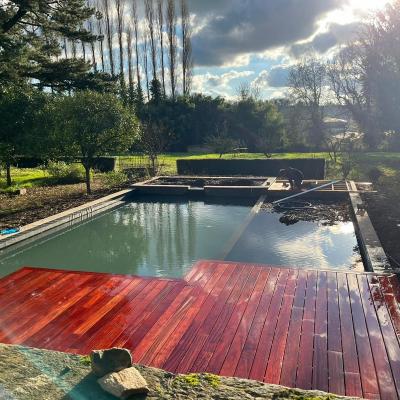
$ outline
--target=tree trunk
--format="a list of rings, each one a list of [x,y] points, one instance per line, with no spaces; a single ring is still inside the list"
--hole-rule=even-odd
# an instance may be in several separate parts
[[[7,185],[9,188],[12,184],[11,173],[11,165],[8,161],[6,164],[6,179]]]
[[[90,166],[86,165],[84,165],[85,171],[86,182],[87,194],[90,195],[92,194],[91,187],[91,181],[90,170]]]

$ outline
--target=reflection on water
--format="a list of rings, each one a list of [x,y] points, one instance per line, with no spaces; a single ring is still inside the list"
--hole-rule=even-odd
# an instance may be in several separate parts
[[[287,226],[279,222],[280,214],[264,212],[260,212],[251,223],[226,259],[233,261],[243,261],[276,265],[319,268],[324,269],[335,268],[339,269],[362,268],[361,256],[358,251],[358,246],[353,224],[352,222],[343,222],[333,226],[324,226],[318,223],[301,221],[294,225]]]
[[[157,201],[143,201],[133,202],[123,207],[55,235],[36,242],[25,249],[1,257],[0,266],[0,276],[4,276],[22,266],[32,266],[92,271],[155,276],[181,277],[197,259],[219,258],[223,247],[248,214],[251,206],[247,204],[230,205],[214,204],[206,204],[200,201],[187,201],[171,198],[160,200],[158,197]]]

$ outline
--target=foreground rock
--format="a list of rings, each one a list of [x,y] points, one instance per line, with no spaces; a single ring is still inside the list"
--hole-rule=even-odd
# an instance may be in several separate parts
[[[91,372],[89,359],[57,352],[25,348],[17,346],[0,345],[0,399],[7,400],[115,400],[115,397],[103,391],[97,382],[97,377]],[[329,395],[319,392],[293,390],[274,385],[267,385],[257,382],[231,378],[222,378],[208,374],[175,375],[156,369],[140,366],[135,366],[147,382],[150,390],[148,395],[134,395],[131,399],[168,400],[191,400],[204,399],[227,400],[246,400],[250,399],[263,400],[330,400],[345,399],[342,397]]]
[[[119,398],[123,399],[127,399],[135,394],[147,394],[149,390],[147,383],[143,377],[135,367],[131,367],[123,370],[119,372],[114,372],[104,376],[98,380],[99,385],[107,392]]]
[[[132,359],[131,354],[128,349],[118,348],[113,348],[105,350],[96,350],[92,351],[90,356],[92,368],[93,373],[98,377],[102,377],[107,374],[114,372],[119,372],[126,368],[130,368],[132,365]]]

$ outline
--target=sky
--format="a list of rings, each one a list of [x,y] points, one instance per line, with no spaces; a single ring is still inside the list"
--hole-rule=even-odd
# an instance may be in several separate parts
[[[192,15],[193,35],[192,40],[194,65],[193,91],[233,99],[237,96],[239,86],[244,83],[258,88],[262,97],[267,99],[283,97],[287,90],[286,85],[289,68],[311,52],[324,59],[332,57],[339,48],[352,40],[362,28],[362,24],[369,20],[373,12],[383,8],[390,0],[188,0]]]

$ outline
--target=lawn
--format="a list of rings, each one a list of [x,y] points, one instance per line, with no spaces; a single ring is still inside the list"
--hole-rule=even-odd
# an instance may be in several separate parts
[[[354,155],[354,168],[350,175],[351,179],[363,181],[368,179],[368,171],[375,167],[380,169],[386,177],[390,178],[396,175],[400,170],[400,153],[359,153]],[[47,186],[52,184],[52,179],[44,169],[24,169],[12,168],[13,187],[10,189]],[[219,158],[219,154],[166,153],[160,156],[161,170],[161,174],[169,175],[176,174],[176,159],[210,159]],[[340,168],[331,161],[328,153],[276,153],[271,155],[271,158],[282,158],[286,159],[307,158],[325,158],[328,164],[327,171],[327,178],[335,178],[340,176]],[[138,167],[146,165],[146,160],[143,156],[137,155],[119,156],[119,165]],[[223,156],[223,159],[255,159],[260,158],[265,159],[264,155],[260,153],[243,153],[241,154],[228,154]],[[7,191],[5,183],[5,172],[3,169],[0,174],[0,192]]]
[[[373,168],[379,168],[387,177],[394,176],[400,169],[400,153],[383,153],[358,153],[354,155],[354,168],[350,175],[351,179],[364,181],[369,179],[368,172]],[[176,174],[176,159],[212,159],[219,158],[219,154],[165,153],[160,158],[160,162],[162,166],[161,170],[161,174],[169,175]],[[333,178],[340,177],[340,169],[331,160],[328,153],[324,152],[318,153],[276,153],[271,155],[271,158],[282,158],[286,159],[307,158],[325,158],[328,164],[327,169],[327,178]],[[243,153],[241,154],[228,154],[223,156],[223,159],[248,159],[267,158],[261,153]],[[145,162],[142,156],[135,155],[131,156],[120,156],[120,163],[138,165]]]

